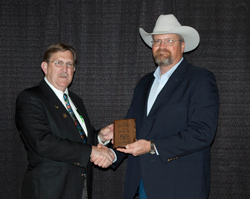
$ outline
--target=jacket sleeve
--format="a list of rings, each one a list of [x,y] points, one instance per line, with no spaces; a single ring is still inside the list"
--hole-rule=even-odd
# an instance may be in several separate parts
[[[63,123],[52,118],[50,114],[42,100],[31,92],[27,91],[23,91],[18,97],[16,103],[16,123],[17,127],[20,131],[28,154],[34,162],[38,162],[43,161],[43,158],[50,159],[56,161],[64,162],[82,167],[86,167],[89,160],[90,155],[91,151],[91,146],[80,142],[74,141],[66,136],[61,136],[60,131],[65,133],[72,133],[66,131],[68,130],[63,128]],[[59,128],[57,124],[62,123],[62,124]],[[56,122],[51,122],[53,120]]]
[[[172,123],[167,122],[168,126],[163,127],[160,131],[164,131],[169,126],[173,125],[176,132],[174,131],[164,138],[155,140],[156,146],[162,160],[165,163],[178,158],[204,149],[210,146],[214,138],[217,126],[218,118],[219,104],[219,100],[218,91],[214,75],[211,72],[207,71],[201,74],[189,87],[188,95],[186,97],[185,102],[182,106],[179,104],[172,105],[172,113],[170,108],[167,110],[169,118],[173,119]],[[177,116],[177,110],[181,110]]]

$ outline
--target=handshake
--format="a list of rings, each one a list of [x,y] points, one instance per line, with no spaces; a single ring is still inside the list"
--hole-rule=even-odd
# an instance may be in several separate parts
[[[110,166],[113,162],[116,157],[114,151],[101,144],[96,145],[98,146],[92,146],[92,150],[91,157],[90,161],[99,166],[103,168],[106,168]],[[134,142],[131,143],[126,145],[125,148],[117,148],[116,150],[123,153],[130,154],[134,156],[139,156],[148,153],[151,149],[151,141],[143,139],[139,139]],[[111,141],[113,144],[113,133],[114,135],[113,128],[113,124],[110,125],[102,129],[101,130],[99,134],[99,139],[103,142],[112,140]]]
[[[115,158],[115,156],[114,151],[113,151],[105,146],[101,144],[98,144],[96,148],[96,146],[92,146],[91,158],[90,161],[94,163],[94,164],[100,166],[98,167],[106,168],[110,166],[113,162]]]
[[[101,144],[96,145],[98,146],[92,146],[92,151],[90,157],[90,161],[99,166],[99,167],[106,168],[110,166],[113,162],[116,156],[115,155],[114,151]],[[103,142],[108,141],[113,139],[113,124],[110,125],[100,130],[99,135],[98,135],[100,140]]]

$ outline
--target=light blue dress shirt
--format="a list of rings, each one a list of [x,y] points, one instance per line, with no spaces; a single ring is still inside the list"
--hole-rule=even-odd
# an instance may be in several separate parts
[[[147,106],[147,115],[149,114],[152,107],[158,95],[169,79],[173,73],[179,65],[183,59],[183,57],[179,62],[168,71],[165,74],[161,75],[160,67],[158,66],[154,73],[154,76],[155,78],[152,86],[150,92],[148,99]]]

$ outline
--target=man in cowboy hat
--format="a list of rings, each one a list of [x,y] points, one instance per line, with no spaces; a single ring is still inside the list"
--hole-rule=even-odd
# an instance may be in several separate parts
[[[132,199],[136,194],[138,189],[140,198],[158,199],[207,199],[209,194],[210,172],[210,147],[214,139],[218,118],[219,101],[218,92],[214,75],[206,69],[197,67],[191,64],[183,57],[183,53],[194,50],[198,45],[200,40],[198,32],[194,29],[190,27],[181,25],[173,14],[159,16],[154,29],[152,33],[147,33],[141,28],[139,29],[141,37],[148,46],[152,47],[152,51],[155,62],[158,66],[155,72],[149,73],[140,80],[134,91],[132,102],[127,114],[126,118],[136,118],[136,131],[137,141],[127,145],[125,149],[120,148],[116,150],[124,153],[118,153],[118,159],[116,164],[119,164],[125,156],[128,156],[126,179],[124,193],[124,199]]]

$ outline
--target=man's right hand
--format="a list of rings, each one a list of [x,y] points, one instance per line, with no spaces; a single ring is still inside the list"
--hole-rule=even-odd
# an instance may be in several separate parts
[[[115,156],[112,150],[111,150],[105,146],[100,144],[97,145],[99,146],[92,146],[91,158],[90,161],[94,163],[94,164],[100,166],[98,167],[106,168],[110,166],[113,162],[115,158]]]

